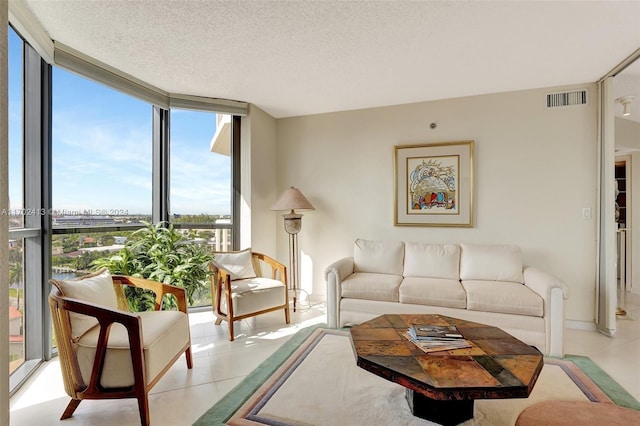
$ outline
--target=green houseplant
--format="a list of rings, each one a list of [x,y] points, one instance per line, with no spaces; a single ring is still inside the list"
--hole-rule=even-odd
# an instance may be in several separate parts
[[[169,223],[161,222],[155,224],[145,223],[145,227],[134,232],[127,240],[123,248],[116,254],[109,257],[95,260],[91,263],[96,269],[106,267],[112,274],[127,275],[144,278],[181,287],[186,290],[189,305],[193,304],[195,296],[207,288],[206,281],[209,275],[209,263],[213,258],[206,247],[192,242]],[[128,300],[129,306],[132,311],[143,311],[152,308],[154,303],[153,295],[143,290],[128,287],[124,290]],[[171,308],[176,301],[170,300],[165,300],[165,304]]]

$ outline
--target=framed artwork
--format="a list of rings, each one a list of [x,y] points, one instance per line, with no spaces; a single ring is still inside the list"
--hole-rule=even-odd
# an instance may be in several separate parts
[[[395,146],[395,226],[432,226],[473,227],[473,161],[474,141],[462,141],[417,145]]]

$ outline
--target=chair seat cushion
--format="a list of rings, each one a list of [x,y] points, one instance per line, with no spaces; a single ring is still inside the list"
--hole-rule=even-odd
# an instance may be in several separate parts
[[[544,312],[544,302],[542,298],[532,290],[520,283],[513,282],[491,281],[462,281],[462,285],[466,291],[467,295],[467,309],[471,310],[533,316],[542,317]]]
[[[466,293],[460,282],[456,279],[427,278],[417,277],[405,277],[399,289],[399,298],[401,303],[405,303],[447,307],[457,308],[466,309]]]
[[[178,311],[150,311],[135,313],[141,317],[142,327],[144,358],[147,384],[156,378],[177,354],[181,354],[189,343],[189,322],[188,317],[185,313]],[[120,324],[115,323],[111,326],[101,383],[104,388],[127,387],[134,385],[134,379],[127,330]],[[83,335],[76,343],[77,357],[84,382],[88,385],[93,366],[100,329],[99,324]]]
[[[403,277],[399,275],[376,273],[355,272],[342,281],[341,288],[341,294],[343,298],[349,298],[373,300],[399,302],[399,287]]]
[[[258,277],[231,281],[232,292],[233,316],[240,316],[257,312],[273,308],[277,306],[284,306],[287,302],[287,290],[284,284],[280,281],[268,278]]]

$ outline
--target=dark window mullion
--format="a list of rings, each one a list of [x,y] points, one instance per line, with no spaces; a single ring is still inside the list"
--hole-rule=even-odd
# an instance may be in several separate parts
[[[241,117],[234,115],[231,121],[232,125],[231,130],[231,184],[232,188],[231,201],[232,233],[232,250],[240,250],[240,228],[241,206],[241,173],[240,160],[241,152],[240,148],[241,142]]]
[[[169,220],[169,212],[170,208],[169,201],[170,187],[169,189],[170,175],[169,163],[170,153],[170,111],[154,105],[153,110],[153,147],[152,178],[153,182],[152,220],[155,223]]]

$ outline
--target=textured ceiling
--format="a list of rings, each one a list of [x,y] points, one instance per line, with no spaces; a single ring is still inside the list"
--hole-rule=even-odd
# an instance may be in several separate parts
[[[231,99],[253,103],[277,118],[534,88],[595,82],[640,46],[640,1],[531,1],[420,1],[210,1],[130,0],[124,1],[23,0],[51,38],[168,92]]]

